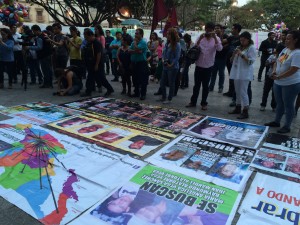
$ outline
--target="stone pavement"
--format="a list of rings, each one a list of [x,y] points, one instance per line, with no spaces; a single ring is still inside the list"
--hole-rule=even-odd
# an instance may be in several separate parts
[[[202,111],[199,105],[200,101],[196,108],[185,108],[185,106],[189,101],[192,93],[193,81],[193,77],[194,65],[190,70],[190,83],[188,89],[179,89],[177,97],[173,99],[172,103],[166,106],[192,112],[196,112],[211,116],[224,118],[234,120],[236,120],[236,115],[229,115],[228,112],[233,109],[228,106],[232,100],[215,91],[209,93],[208,102],[209,103],[207,111]],[[28,90],[24,91],[20,84],[14,84],[12,90],[6,88],[1,90],[0,91],[0,105],[7,106],[11,106],[38,101],[44,101],[57,104],[73,101],[79,99],[79,96],[69,96],[63,97],[53,96],[52,93],[57,89],[39,89],[38,86],[28,86]],[[274,119],[275,114],[272,110],[269,101],[265,112],[259,111],[262,94],[263,82],[257,82],[257,73],[260,61],[258,57],[255,66],[255,79],[252,83],[253,100],[249,112],[250,117],[244,122],[247,122],[261,125]],[[40,225],[41,223],[31,217],[20,209],[11,204],[4,199],[0,197],[0,225]],[[152,95],[158,90],[158,85],[154,82],[150,82],[148,88],[147,97],[145,101],[141,101],[135,98],[134,99],[121,95],[121,83],[115,82],[111,82],[115,90],[115,91],[111,97],[116,98],[123,98],[154,105],[161,104],[156,101],[160,97]],[[293,121],[291,136],[299,137],[300,121],[299,116]],[[228,74],[226,73],[225,87],[223,91],[227,91],[228,87]],[[109,81],[114,78],[112,75],[107,76]],[[269,132],[276,132],[276,129],[271,128]],[[98,96],[103,94],[94,93],[93,96]],[[1,120],[8,117],[0,116]],[[7,79],[4,84],[7,88]],[[102,93],[106,93],[104,89]],[[236,224],[235,220],[232,224]],[[214,89],[217,90],[217,85]],[[199,99],[201,100],[201,94]]]

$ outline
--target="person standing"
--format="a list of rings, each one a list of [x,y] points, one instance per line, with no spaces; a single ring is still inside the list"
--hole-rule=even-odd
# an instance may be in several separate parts
[[[15,63],[13,73],[13,82],[16,83],[17,83],[17,74],[21,72],[20,71],[22,72],[22,76],[25,76],[27,72],[26,69],[24,57],[22,50],[22,45],[18,44],[23,41],[21,40],[22,36],[21,34],[17,32],[17,26],[15,25],[11,25],[10,28],[14,41],[14,49],[13,47],[14,55],[14,61]],[[24,35],[26,35],[25,33]]]
[[[8,89],[12,89],[13,76],[14,58],[14,54],[13,50],[14,44],[14,40],[12,36],[12,34],[9,29],[5,28],[1,29],[0,30],[1,35],[0,42],[0,89],[4,89],[4,74],[5,68],[8,75],[9,80],[9,84]]]
[[[151,54],[150,65],[151,71],[151,75],[154,76],[157,66],[159,60],[158,55],[157,49],[159,44],[158,37],[157,33],[153,32],[152,34],[151,32],[150,41],[148,43],[148,49],[150,50]]]
[[[195,107],[197,102],[201,85],[202,83],[202,95],[201,106],[202,110],[207,110],[207,99],[209,91],[209,82],[211,77],[212,69],[214,64],[216,51],[221,51],[223,47],[220,38],[215,34],[214,30],[215,24],[209,21],[205,26],[205,33],[202,34],[197,41],[196,44],[201,50],[200,55],[196,62],[196,66],[194,74],[194,81],[193,94],[191,98],[190,103],[185,107]]]
[[[163,104],[167,104],[171,102],[174,95],[175,89],[176,78],[179,68],[179,60],[181,52],[181,47],[179,42],[179,38],[176,29],[172,28],[170,28],[167,32],[167,43],[163,51],[163,73],[162,78],[160,82],[160,89],[162,93],[162,98],[158,101],[162,101]],[[169,92],[167,100],[166,98],[166,89],[167,83],[169,86]]]
[[[236,96],[236,106],[234,110],[228,113],[231,114],[241,114],[236,118],[241,119],[245,119],[249,117],[248,113],[249,105],[249,101],[248,92],[247,92],[250,81],[253,80],[254,74],[254,64],[256,57],[256,50],[254,46],[251,38],[251,34],[245,30],[240,36],[240,41],[241,45],[234,51],[231,59],[232,61],[232,66],[230,74],[230,79],[234,80],[234,84]]]
[[[139,28],[135,30],[135,38],[130,47],[131,60],[133,72],[133,76],[132,78],[134,87],[135,87],[134,91],[134,95],[131,97],[140,97],[140,100],[145,100],[146,98],[147,87],[149,78],[149,70],[146,56],[147,50],[147,44],[145,40],[143,38],[144,33],[143,29]]]
[[[239,35],[242,29],[242,26],[239,24],[233,24],[231,31],[231,33],[232,35],[222,41],[222,45],[223,44],[225,48],[228,48],[228,50],[226,58],[226,64],[228,72],[229,76],[231,71],[232,65],[231,58],[234,51],[239,45],[240,47],[240,42]],[[224,93],[223,96],[232,97],[234,97],[234,92],[235,90],[234,85],[234,81],[230,79],[229,80],[229,88],[228,92]]]
[[[131,35],[127,33],[127,27],[123,26],[122,29],[122,38],[127,38],[125,39],[130,41],[130,45],[133,41],[133,39]]]
[[[226,57],[228,50],[228,48],[226,48],[222,47],[224,48],[220,51],[218,51],[216,52],[215,61],[213,68],[212,74],[209,86],[209,90],[212,91],[214,90],[215,83],[217,75],[218,74],[219,74],[218,93],[222,93],[223,91],[225,77]],[[225,33],[224,35],[224,28],[222,25],[218,24],[215,27],[215,31],[217,36],[222,40],[227,38],[228,37]]]
[[[106,63],[106,72],[107,76],[110,72],[110,67],[112,72],[113,71],[112,58],[112,53],[110,48],[109,47],[111,43],[114,39],[111,35],[111,31],[110,30],[106,30],[105,45],[106,52],[107,56]]]
[[[85,93],[81,94],[81,97],[87,97],[91,96],[92,92],[95,88],[95,84],[96,80],[100,80],[100,84],[107,89],[107,91],[104,96],[107,97],[111,95],[114,91],[112,87],[107,80],[105,75],[104,68],[104,60],[103,47],[101,43],[96,39],[94,34],[92,30],[88,29],[84,29],[84,37],[86,41],[86,43],[82,50],[83,51],[84,59],[88,73],[86,81],[86,89]]]
[[[114,79],[110,81],[114,82],[117,82],[119,80],[118,67],[117,52],[118,50],[121,46],[121,41],[122,37],[121,32],[116,31],[116,39],[111,42],[110,47],[112,54],[112,74],[114,75]]]
[[[289,133],[292,121],[295,114],[295,103],[297,95],[300,93],[300,31],[292,31],[287,34],[286,40],[286,47],[279,55],[273,70],[272,77],[270,78],[274,79],[274,83],[273,87],[276,103],[277,103],[275,120],[264,125],[274,127],[280,127],[280,121],[285,113],[285,123],[283,127],[276,132],[281,133]]]
[[[189,76],[188,71],[189,73],[189,68],[192,63],[190,59],[186,57],[184,57],[183,67],[181,83],[180,87],[183,89],[186,88],[188,88],[189,80]],[[186,44],[186,54],[189,50],[189,49],[193,47],[194,45],[193,41],[192,43],[191,35],[190,35],[186,33],[183,37],[184,40]]]
[[[269,57],[273,54],[275,47],[276,49],[277,42],[273,39],[275,38],[275,34],[274,32],[270,32],[268,33],[268,37],[266,40],[262,41],[261,46],[260,44],[259,51],[261,51],[262,52],[261,57],[261,62],[258,74],[258,81],[261,82],[262,80],[261,81],[263,71],[266,66],[266,62]],[[268,70],[268,66],[267,66],[266,70]]]

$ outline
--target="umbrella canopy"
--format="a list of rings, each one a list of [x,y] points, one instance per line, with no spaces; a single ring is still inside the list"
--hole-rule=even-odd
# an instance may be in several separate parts
[[[143,26],[143,25],[139,20],[135,19],[128,19],[123,21],[122,20],[121,25],[125,25],[134,26],[134,25],[139,26]]]

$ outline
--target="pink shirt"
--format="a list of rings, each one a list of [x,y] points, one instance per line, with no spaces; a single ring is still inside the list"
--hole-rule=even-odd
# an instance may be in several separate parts
[[[102,43],[103,48],[105,48],[105,42],[106,44],[105,39],[105,37],[101,35],[100,37],[97,37],[97,40],[100,41],[101,45]]]
[[[158,57],[160,60],[162,57],[163,46],[159,45],[158,45],[157,49]]]
[[[208,39],[204,37],[200,42],[199,46],[201,50],[200,56],[199,57],[196,62],[196,66],[203,68],[208,68],[213,66],[215,61],[215,57],[216,51],[221,51],[223,47],[222,46],[221,41],[219,37],[216,37],[218,42],[216,45],[214,38],[210,38],[208,41]]]

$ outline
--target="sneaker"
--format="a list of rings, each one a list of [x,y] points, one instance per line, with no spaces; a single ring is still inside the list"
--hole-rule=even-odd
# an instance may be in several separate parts
[[[261,106],[260,111],[265,111],[265,107],[263,106]]]
[[[289,133],[290,132],[290,128],[284,127],[280,128],[282,129],[277,130],[277,133],[282,133],[280,134]]]
[[[166,100],[161,103],[165,104],[170,104],[171,102],[171,100]]]
[[[225,92],[227,93],[223,93],[223,96],[232,97],[233,97],[233,94],[229,92]]]
[[[196,105],[192,103],[187,104],[185,107],[188,108],[192,107],[196,107]]]
[[[205,111],[208,109],[207,105],[205,105],[200,108]]]
[[[280,123],[278,123],[274,121],[271,122],[263,124],[266,126],[273,127],[280,127]]]

